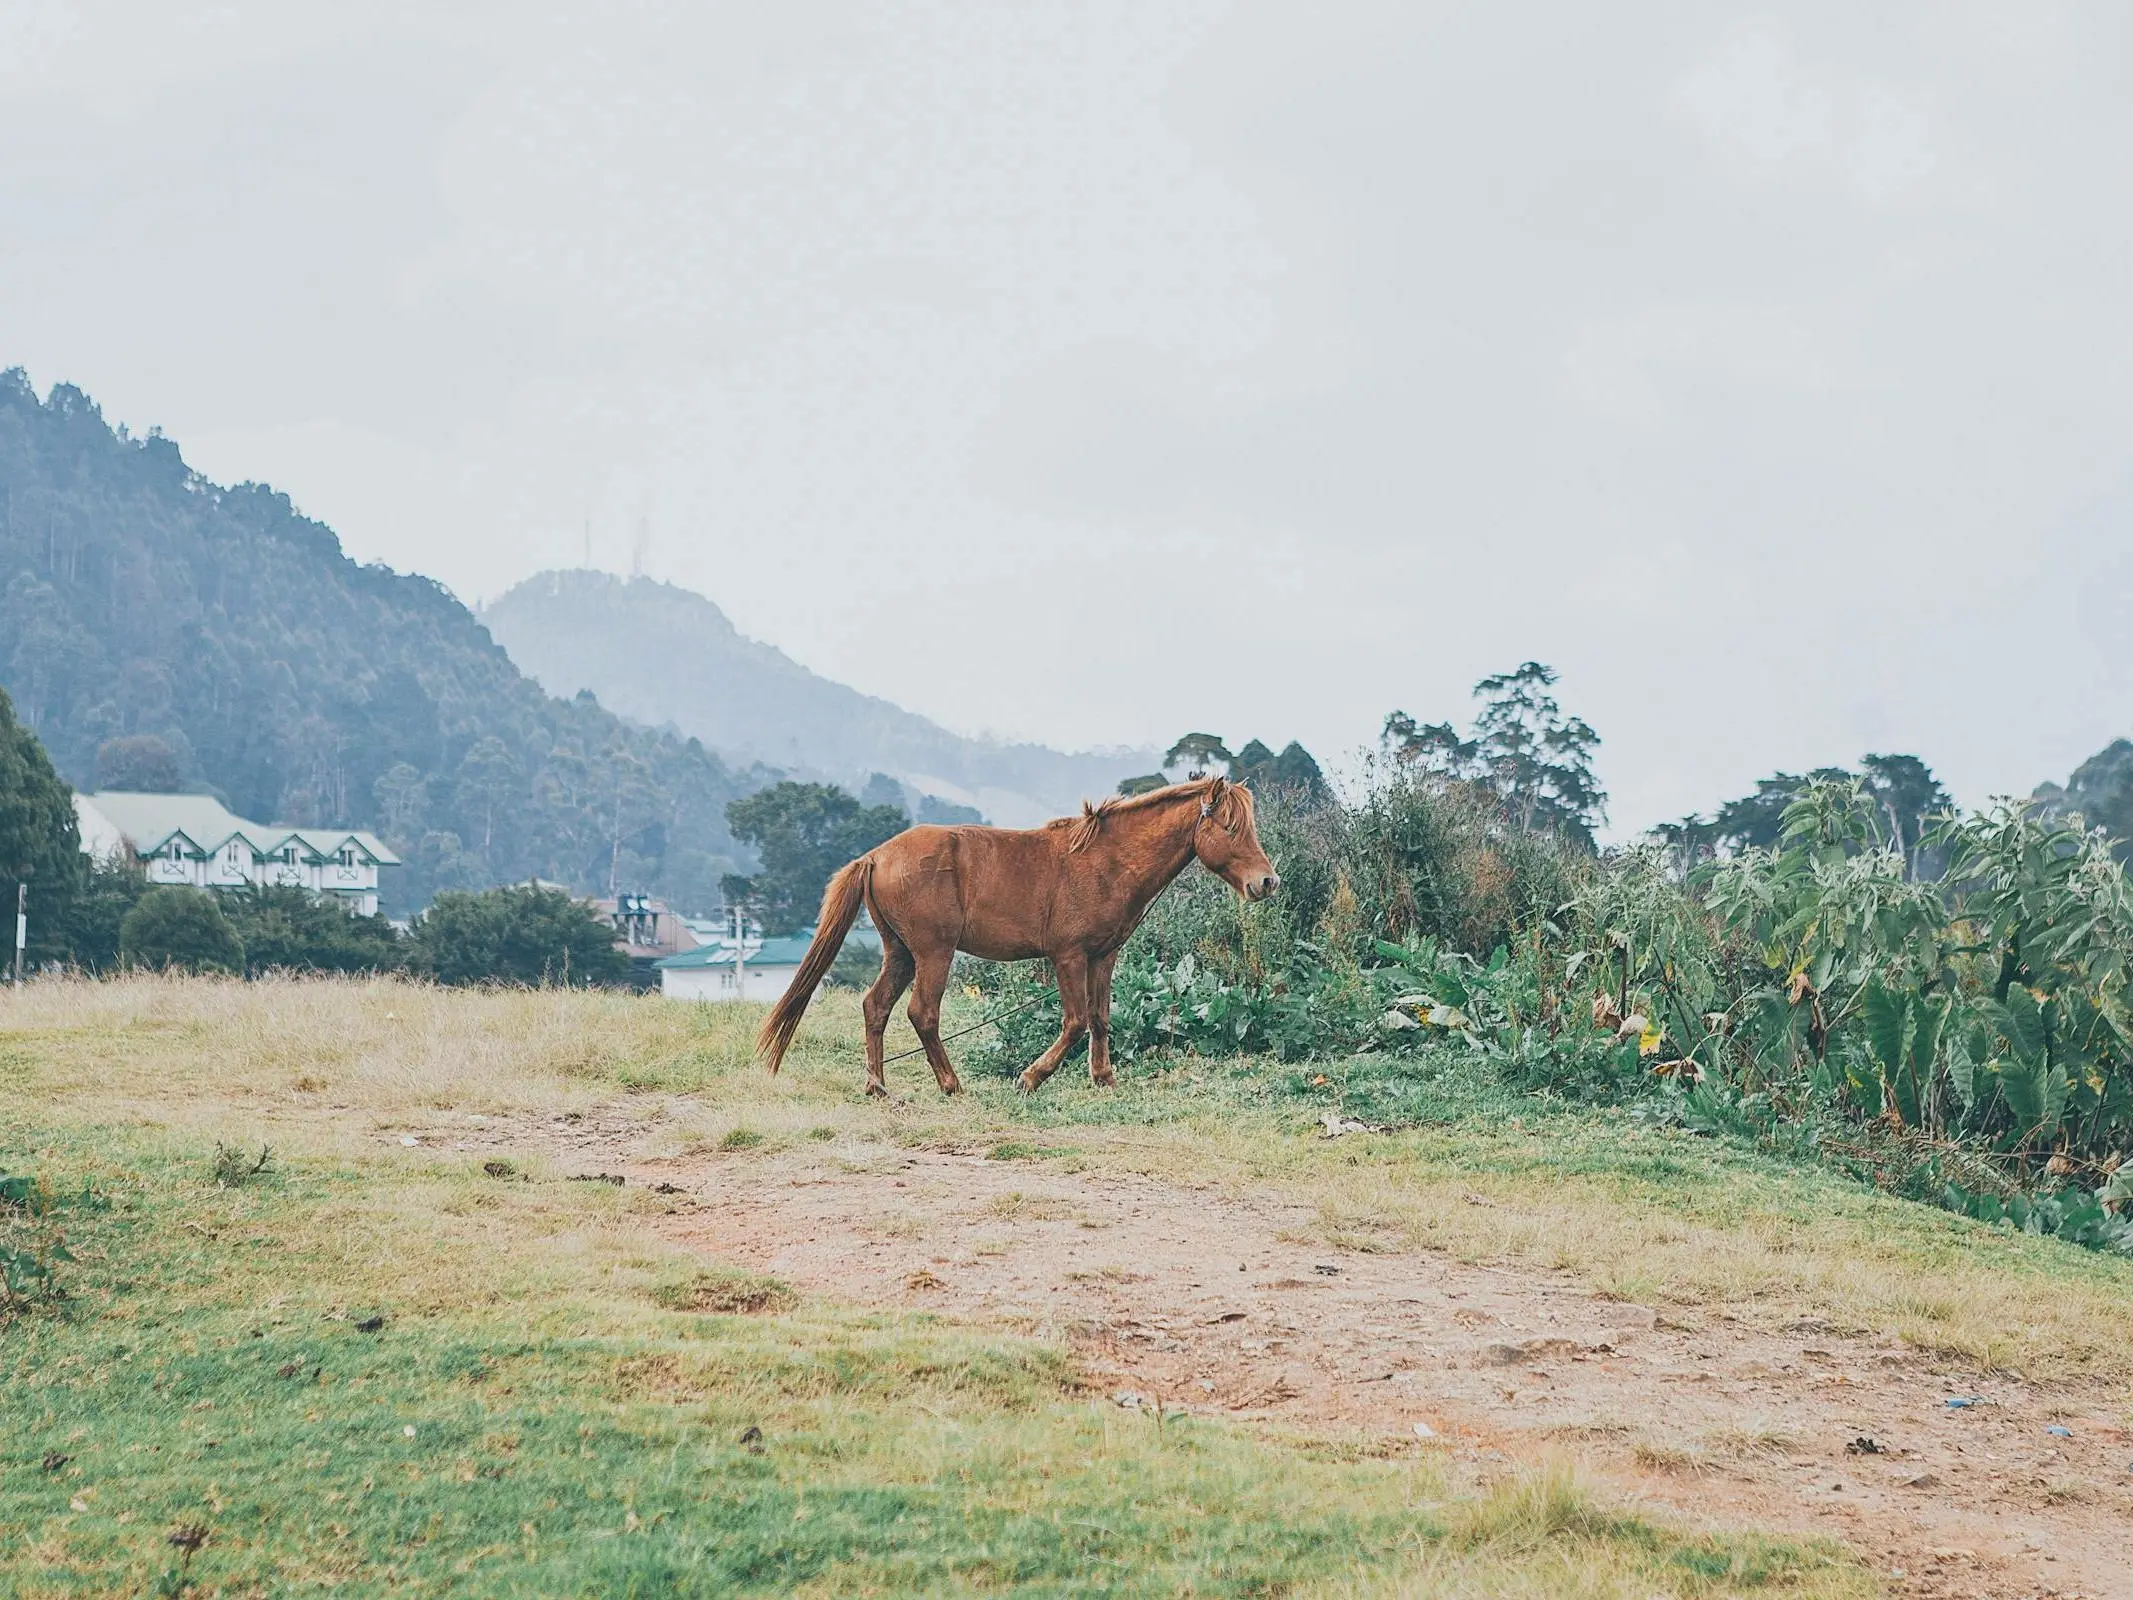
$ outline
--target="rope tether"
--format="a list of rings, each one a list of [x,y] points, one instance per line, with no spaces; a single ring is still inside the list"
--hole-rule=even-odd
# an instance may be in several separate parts
[[[1011,1017],[1056,997],[1056,991],[1049,990],[1021,1004],[942,1037],[941,1043],[945,1044]],[[883,1066],[924,1053],[925,1046],[921,1044],[894,1055],[884,1057]]]

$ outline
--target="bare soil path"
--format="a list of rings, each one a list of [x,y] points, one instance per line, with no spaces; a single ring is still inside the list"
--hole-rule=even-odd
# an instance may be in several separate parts
[[[1476,1472],[1566,1452],[1635,1498],[1697,1521],[1827,1534],[1864,1554],[1899,1596],[2133,1600],[2133,1443],[2104,1392],[1977,1375],[1898,1343],[1846,1337],[1814,1322],[1764,1328],[1724,1311],[1653,1310],[1595,1298],[1564,1274],[1467,1265],[1430,1253],[1360,1254],[1329,1249],[1305,1204],[1102,1171],[845,1141],[784,1151],[649,1159],[628,1155],[641,1124],[592,1122],[543,1128],[541,1142],[566,1162],[678,1188],[662,1230],[707,1259],[761,1271],[847,1302],[910,1307],[1069,1342],[1110,1400],[1383,1437],[1387,1448],[1449,1448]]]

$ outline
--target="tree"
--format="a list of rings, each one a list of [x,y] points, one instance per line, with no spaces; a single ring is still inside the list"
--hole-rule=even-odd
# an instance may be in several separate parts
[[[1441,779],[1456,781],[1477,781],[1481,775],[1478,769],[1479,742],[1462,738],[1451,722],[1422,724],[1403,711],[1394,711],[1385,719],[1380,742],[1394,760]]]
[[[241,940],[211,890],[169,884],[148,889],[121,922],[119,944],[121,960],[129,966],[200,973],[243,974],[246,955]]]
[[[1170,782],[1162,772],[1128,777],[1118,783],[1116,791],[1120,796],[1129,797],[1150,792],[1166,786]]]
[[[139,867],[127,861],[92,859],[71,894],[47,917],[42,931],[33,917],[31,948],[35,949],[41,931],[58,947],[55,957],[92,974],[109,974],[121,966],[121,932],[125,918],[151,888]]]
[[[899,807],[869,807],[836,786],[787,781],[729,803],[727,821],[735,836],[755,846],[763,866],[752,878],[729,877],[726,882],[728,898],[748,903],[769,935],[791,934],[813,920],[828,880],[839,868],[909,827],[909,819]]]
[[[1712,848],[1722,844],[1736,851],[1752,848],[1775,849],[1782,840],[1786,809],[1818,786],[1861,784],[1874,812],[1879,842],[1904,856],[1907,875],[1913,879],[1938,877],[1940,866],[1936,853],[1923,842],[1933,820],[1953,810],[1953,801],[1925,763],[1915,756],[1870,754],[1862,758],[1860,774],[1841,767],[1816,768],[1803,777],[1781,771],[1759,781],[1752,793],[1723,804],[1710,825]]]
[[[404,941],[386,917],[356,915],[297,886],[254,885],[228,893],[221,904],[240,938],[249,977],[273,970],[352,973],[397,970],[405,964]]]
[[[460,763],[456,777],[455,800],[462,816],[479,823],[477,850],[487,859],[492,849],[498,821],[523,790],[525,779],[519,763],[504,740],[487,734],[475,742]]]
[[[375,780],[372,791],[381,833],[402,853],[423,833],[428,794],[426,780],[421,770],[408,762],[400,762],[389,768]]]
[[[1225,770],[1233,758],[1219,737],[1204,732],[1189,732],[1172,745],[1162,760],[1165,770],[1184,765],[1190,777],[1204,776],[1219,763]]]
[[[2077,767],[2065,787],[2049,782],[2038,787],[2033,798],[2033,808],[2041,815],[2050,818],[2077,812],[2088,826],[2103,828],[2114,840],[2114,849],[2123,862],[2133,850],[2133,741],[2118,739]]]
[[[978,807],[952,802],[931,794],[920,793],[915,820],[920,823],[942,825],[983,825],[986,819]]]
[[[578,987],[620,983],[629,976],[629,958],[615,943],[615,930],[591,909],[562,890],[536,885],[515,885],[478,891],[444,891],[415,925],[410,943],[411,967],[446,985],[493,983]]]
[[[1315,802],[1325,799],[1330,793],[1317,763],[1299,742],[1291,741],[1278,755],[1258,739],[1252,739],[1231,760],[1229,777],[1248,784],[1257,792],[1267,795],[1281,790],[1296,800]]]
[[[152,734],[134,734],[106,740],[98,748],[96,756],[96,778],[99,789],[149,793],[176,793],[182,791],[183,781],[178,755],[167,740]]]
[[[1509,817],[1523,827],[1555,833],[1590,849],[1595,847],[1594,831],[1605,818],[1605,793],[1598,783],[1592,759],[1601,739],[1584,719],[1564,714],[1550,690],[1559,679],[1554,668],[1530,660],[1513,671],[1480,680],[1472,693],[1483,702],[1469,735],[1462,738],[1451,723],[1421,724],[1401,710],[1387,716],[1382,739],[1389,756],[1443,780],[1479,785],[1495,795]]]
[[[1751,848],[1774,849],[1782,838],[1784,813],[1816,781],[1848,781],[1851,775],[1840,768],[1817,769],[1804,778],[1781,771],[1759,781],[1751,794],[1722,804],[1712,822],[1718,839],[1738,850]]]
[[[85,872],[71,790],[58,775],[38,738],[16,721],[11,699],[0,689],[0,894],[6,895],[0,914],[10,928],[17,885],[27,881],[31,939],[26,958],[35,963],[64,958],[64,938],[57,919],[77,888]],[[10,941],[0,961],[12,960]]]
[[[892,806],[901,810],[908,810],[904,787],[899,781],[879,771],[871,773],[859,796],[860,805],[867,807]]]
[[[1927,847],[1924,839],[1934,822],[1954,812],[1954,801],[1924,762],[1912,755],[1866,754],[1861,760],[1863,782],[1887,825],[1887,844],[1903,855],[1908,875],[1914,879],[1938,878],[1942,864]]]

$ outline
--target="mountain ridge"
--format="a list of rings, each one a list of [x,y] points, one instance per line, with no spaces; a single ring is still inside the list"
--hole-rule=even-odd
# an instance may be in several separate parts
[[[608,708],[651,727],[673,727],[735,764],[758,763],[799,775],[824,777],[858,791],[873,773],[884,773],[916,792],[979,808],[992,822],[1028,826],[1113,791],[1118,781],[1156,765],[1156,751],[1123,749],[1068,753],[1035,744],[958,735],[922,715],[814,672],[776,647],[743,635],[714,600],[676,584],[580,568],[537,572],[478,609],[476,614],[516,663],[553,695],[588,689]]]

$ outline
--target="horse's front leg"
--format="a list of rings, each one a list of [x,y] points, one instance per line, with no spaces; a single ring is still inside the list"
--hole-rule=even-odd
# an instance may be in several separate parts
[[[953,961],[953,951],[944,953],[932,952],[917,963],[908,1014],[942,1092],[953,1095],[960,1092],[961,1085],[945,1050],[939,1031],[941,1005]]]
[[[1088,981],[1089,997],[1088,1023],[1090,1039],[1089,1063],[1092,1082],[1100,1088],[1114,1085],[1115,1077],[1110,1058],[1110,1031],[1112,1000],[1112,978],[1119,952],[1114,951],[1091,962]]]
[[[1062,1006],[1063,1024],[1059,1038],[1019,1076],[1018,1083],[1025,1092],[1033,1092],[1056,1070],[1066,1056],[1089,1031],[1089,963],[1080,950],[1056,954],[1053,959]]]

